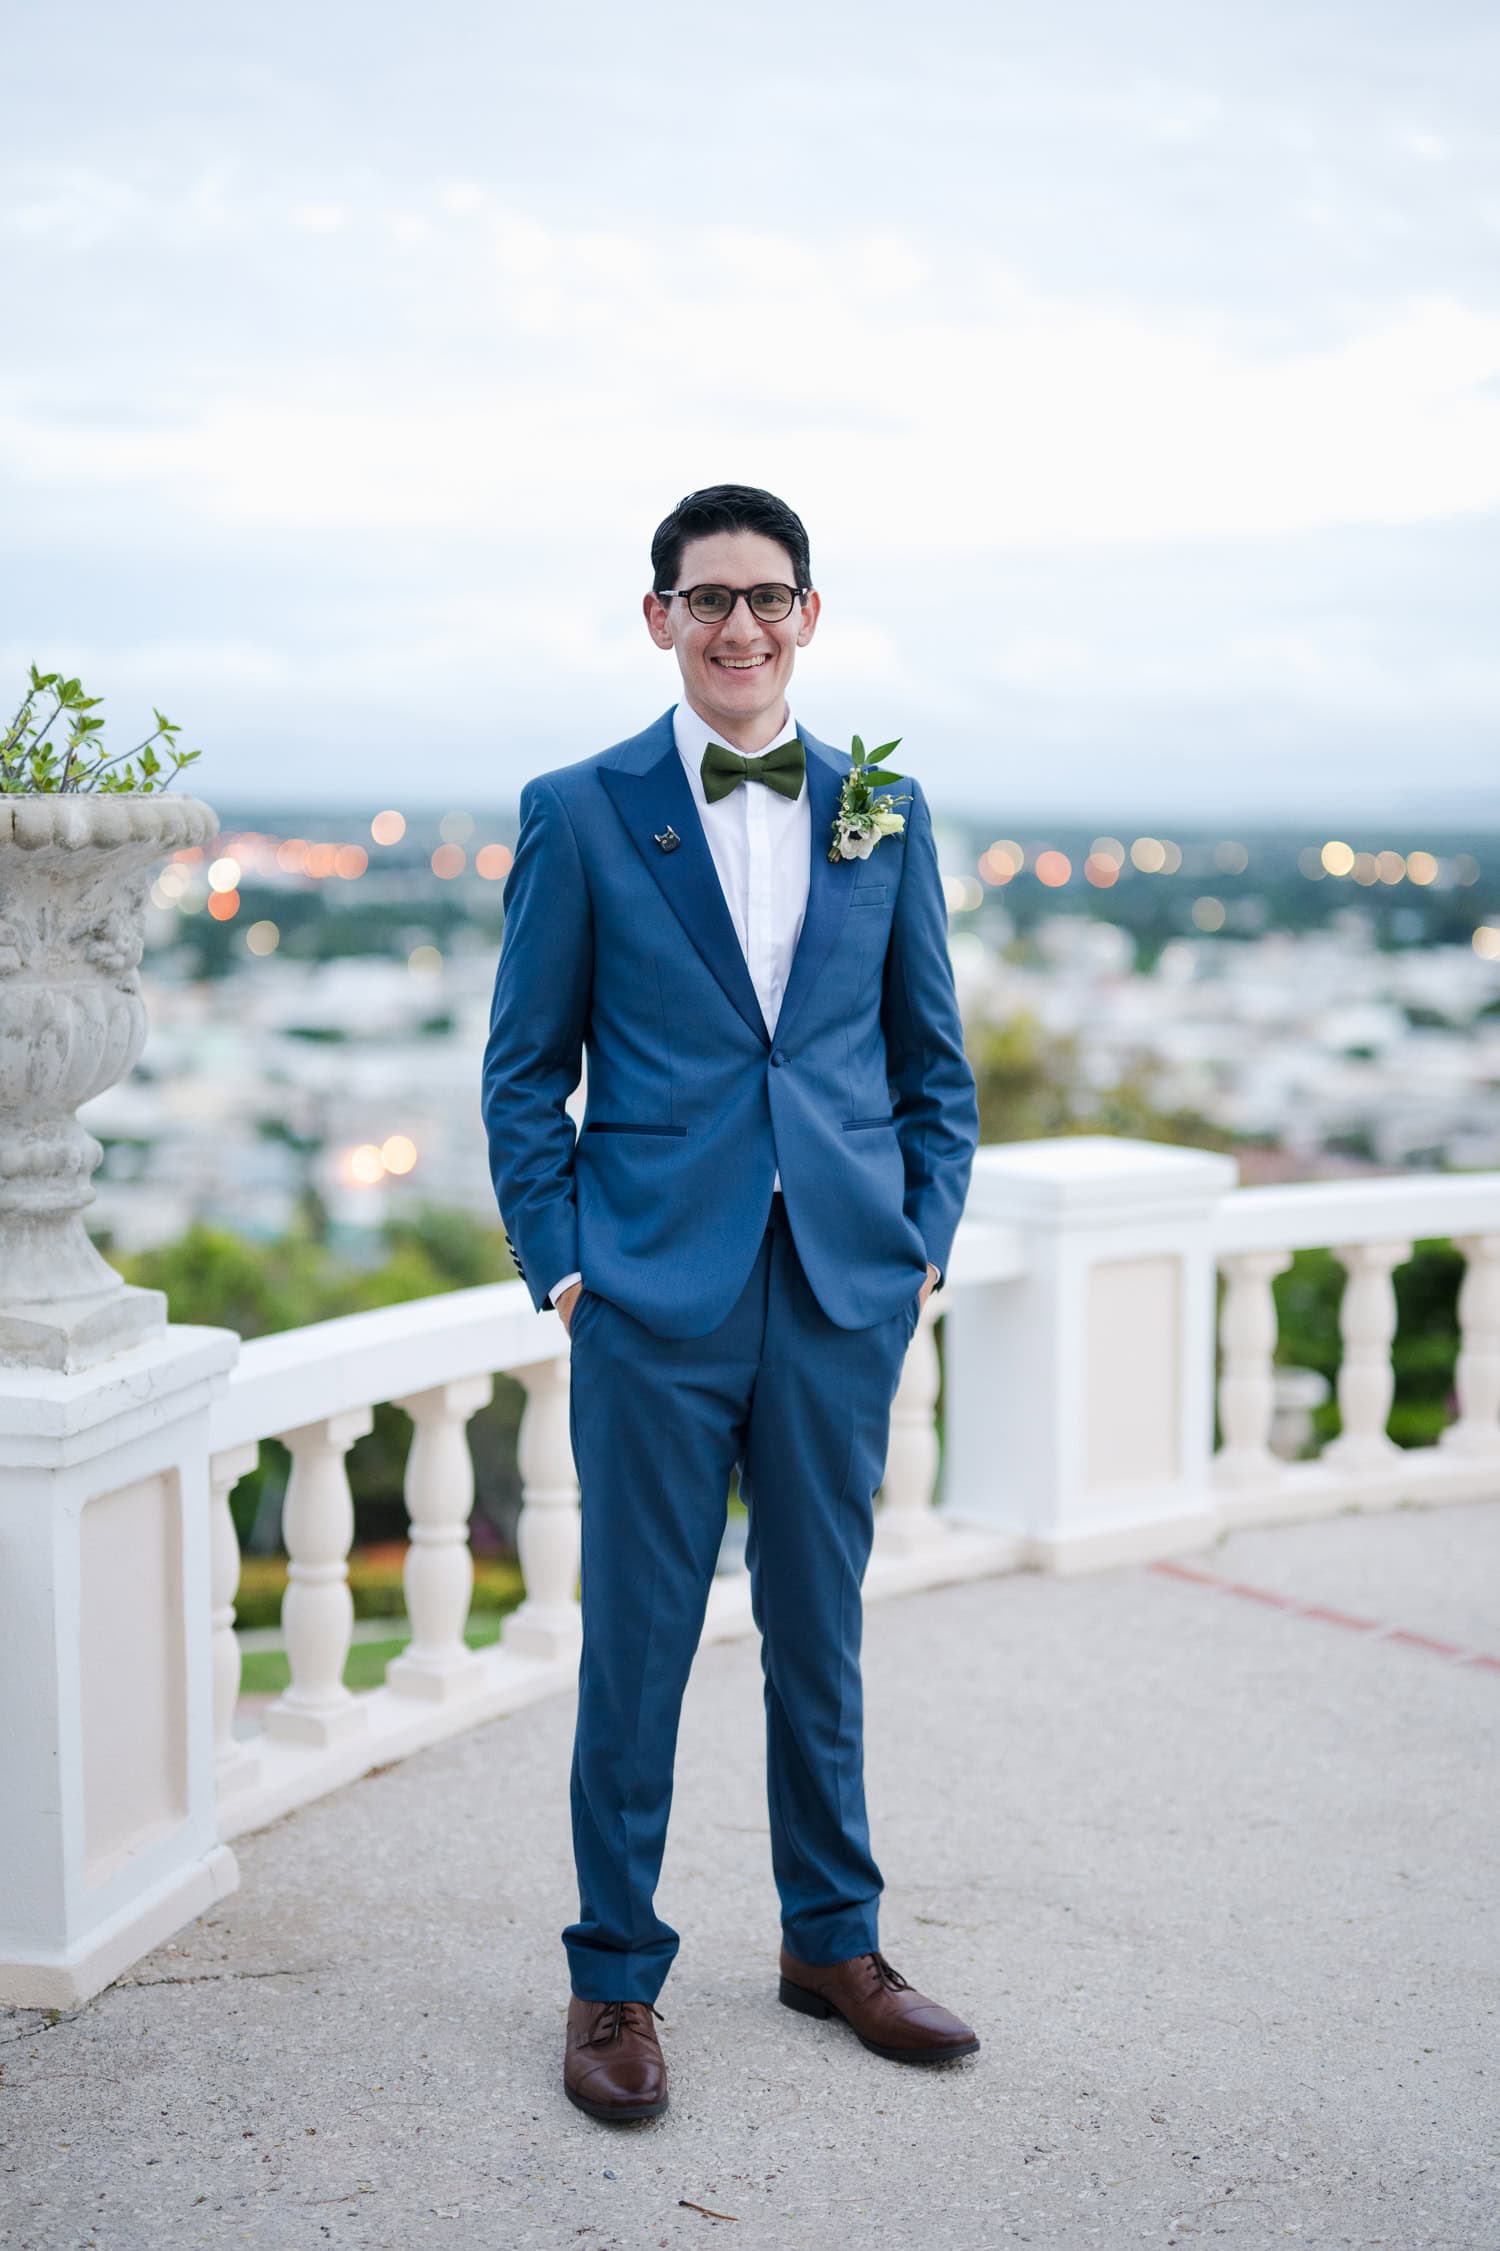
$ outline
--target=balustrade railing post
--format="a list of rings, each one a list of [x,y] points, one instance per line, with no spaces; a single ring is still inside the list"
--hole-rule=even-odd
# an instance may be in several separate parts
[[[1323,1451],[1321,1463],[1344,1471],[1379,1472],[1399,1463],[1402,1451],[1385,1432],[1395,1387],[1390,1351],[1398,1319],[1392,1270],[1411,1256],[1411,1242],[1391,1240],[1333,1246],[1335,1256],[1344,1264],[1348,1277],[1341,1305],[1342,1362],[1336,1390],[1343,1429]]]
[[[876,1555],[907,1556],[942,1543],[947,1531],[933,1509],[940,1454],[935,1415],[941,1372],[934,1326],[942,1308],[930,1293],[915,1327],[891,1409],[889,1443],[882,1489],[883,1499],[876,1518],[874,1550]]]
[[[1074,1570],[1168,1554],[1207,1542],[1221,1521],[1212,1471],[1216,1212],[1238,1178],[1234,1158],[1220,1153],[1092,1135],[983,1147],[975,1162],[965,1217],[1015,1230],[1022,1245],[1022,1270],[1001,1289],[965,1293],[961,1311],[947,1324],[943,1515],[1022,1536],[1030,1560],[1048,1569]]]
[[[262,1763],[257,1753],[234,1735],[233,1724],[240,1691],[242,1658],[235,1630],[235,1600],[241,1568],[241,1552],[230,1505],[230,1495],[241,1478],[256,1468],[259,1458],[259,1443],[251,1442],[210,1456],[210,1480],[212,1496],[211,1559],[213,1652],[213,1699],[216,1789],[220,1800],[258,1781]]]
[[[236,1858],[220,1838],[215,1772],[211,1413],[240,1347],[233,1334],[183,1325],[78,1371],[6,1365],[0,1348],[0,2004],[26,2008],[75,2008],[237,1886]]]
[[[513,1370],[528,1394],[517,1441],[523,1505],[518,1530],[518,1548],[527,1591],[524,1603],[504,1622],[502,1646],[521,1655],[546,1658],[571,1656],[581,1643],[581,1618],[576,1594],[580,1544],[579,1499],[569,1422],[570,1362],[564,1357]]]
[[[1455,1376],[1458,1418],[1440,1433],[1439,1446],[1467,1459],[1500,1460],[1500,1234],[1484,1233],[1455,1238],[1455,1244],[1468,1261],[1460,1288],[1458,1306],[1461,1340]]]
[[[290,1560],[282,1617],[292,1684],[265,1713],[265,1733],[275,1738],[321,1747],[329,1746],[367,1727],[368,1707],[344,1686],[342,1676],[350,1648],[353,1611],[346,1569],[354,1531],[354,1513],[345,1460],[350,1445],[373,1428],[373,1410],[364,1406],[278,1434],[291,1452],[292,1464],[283,1516],[283,1535]]]
[[[405,1651],[386,1668],[386,1684],[394,1692],[433,1701],[448,1701],[476,1691],[486,1678],[484,1662],[464,1641],[472,1595],[473,1567],[467,1532],[474,1496],[474,1473],[466,1426],[470,1418],[493,1397],[493,1378],[478,1376],[442,1384],[395,1401],[414,1421],[414,1433],[406,1470],[405,1494],[412,1535],[402,1577],[413,1638]]]
[[[1229,1485],[1258,1483],[1283,1476],[1285,1465],[1269,1446],[1275,1407],[1273,1368],[1278,1326],[1273,1287],[1273,1278],[1291,1265],[1291,1252],[1256,1250],[1226,1254],[1219,1262],[1226,1284],[1221,1317],[1223,1360],[1217,1399],[1223,1441],[1212,1462],[1215,1481]]]

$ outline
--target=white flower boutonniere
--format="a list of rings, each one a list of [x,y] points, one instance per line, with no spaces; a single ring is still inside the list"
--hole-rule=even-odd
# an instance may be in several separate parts
[[[875,788],[907,777],[883,767],[879,761],[899,746],[900,737],[867,754],[861,738],[856,734],[852,740],[852,767],[843,784],[828,854],[829,861],[866,859],[884,836],[902,833],[906,818],[890,809],[894,803],[909,801],[909,792],[898,799],[874,797]]]

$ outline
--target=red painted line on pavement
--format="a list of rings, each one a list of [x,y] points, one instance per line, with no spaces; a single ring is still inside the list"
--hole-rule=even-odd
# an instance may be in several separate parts
[[[1425,1649],[1451,1658],[1465,1654],[1463,1646],[1453,1644],[1402,1628],[1390,1628],[1385,1635],[1386,1639]]]
[[[1164,1558],[1147,1566],[1159,1575],[1235,1595],[1287,1613],[1292,1616],[1332,1624],[1431,1653],[1449,1661],[1500,1673],[1500,1658],[1415,1631],[1350,1614],[1321,1604],[1306,1603],[1275,1590],[1260,1588],[1246,1582],[1230,1581],[1197,1567]]]
[[[1346,1627],[1358,1631],[1378,1631],[1378,1621],[1373,1620],[1342,1612],[1320,1605],[1307,1605],[1302,1608],[1301,1615]]]

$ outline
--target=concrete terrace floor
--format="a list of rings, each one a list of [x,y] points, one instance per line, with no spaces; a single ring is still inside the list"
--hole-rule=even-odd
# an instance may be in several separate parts
[[[756,1647],[749,1640],[701,1652],[684,1715],[676,1806],[660,1902],[685,1939],[661,2003],[674,2098],[664,2120],[612,2130],[576,2114],[559,2089],[565,1972],[556,1932],[574,1911],[566,1800],[572,1701],[535,1706],[366,1779],[240,1843],[243,1889],[93,2002],[59,2021],[0,2011],[0,2244],[42,2247],[445,2245],[489,2251],[902,2246],[1385,2245],[1396,2251],[1500,2246],[1499,1880],[1500,1504],[1237,1533],[1178,1572],[1134,1567],[1069,1582],[1023,1574],[870,1607],[866,1621],[868,1771],[889,1953],[914,1982],[972,2016],[985,2044],[974,2060],[931,2072],[896,2066],[777,2004]],[[1225,1588],[1220,1579],[1455,1646],[1458,1655]]]

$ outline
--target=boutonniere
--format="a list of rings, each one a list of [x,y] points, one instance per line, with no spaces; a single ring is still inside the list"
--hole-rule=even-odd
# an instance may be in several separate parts
[[[906,818],[890,809],[893,803],[908,801],[909,792],[898,799],[875,799],[875,788],[907,777],[883,767],[879,761],[899,746],[900,737],[867,754],[861,738],[857,734],[852,738],[851,771],[844,781],[834,822],[828,860],[867,859],[882,837],[903,832]]]

